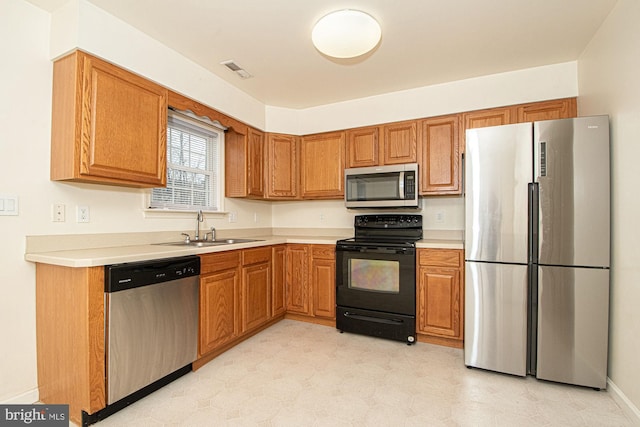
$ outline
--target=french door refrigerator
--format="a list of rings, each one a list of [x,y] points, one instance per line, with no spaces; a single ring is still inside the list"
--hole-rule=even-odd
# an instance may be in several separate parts
[[[552,120],[467,130],[465,156],[465,360],[467,366],[523,376],[529,374],[541,379],[598,388],[606,388],[608,329],[610,240],[609,127],[607,115],[572,119]]]

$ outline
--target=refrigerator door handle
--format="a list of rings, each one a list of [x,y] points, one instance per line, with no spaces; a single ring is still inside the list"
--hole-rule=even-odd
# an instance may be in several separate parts
[[[539,183],[528,183],[528,235],[529,239],[528,250],[528,255],[529,263],[538,263],[538,234],[539,212]]]
[[[538,318],[537,314],[538,308],[538,282],[537,278],[538,246],[539,199],[539,183],[529,183],[528,186],[528,236],[529,240],[528,247],[528,298],[529,300],[527,318],[527,333],[529,345],[527,356],[527,374],[536,375],[537,365],[537,328]]]

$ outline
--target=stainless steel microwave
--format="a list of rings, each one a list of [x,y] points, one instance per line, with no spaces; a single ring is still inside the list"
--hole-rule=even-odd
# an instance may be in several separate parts
[[[411,164],[389,165],[374,167],[351,168],[345,169],[345,202],[347,208],[419,208],[418,185],[418,163]]]

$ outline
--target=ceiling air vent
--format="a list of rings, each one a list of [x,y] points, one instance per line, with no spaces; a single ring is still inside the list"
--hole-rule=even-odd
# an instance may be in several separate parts
[[[232,60],[228,60],[220,63],[220,64],[225,66],[231,70],[232,71],[236,73],[243,79],[247,79],[253,76]]]

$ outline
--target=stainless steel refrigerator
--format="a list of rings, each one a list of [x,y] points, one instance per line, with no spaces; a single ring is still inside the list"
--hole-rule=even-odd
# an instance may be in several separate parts
[[[467,366],[523,376],[530,374],[542,379],[603,389],[606,385],[609,303],[610,230],[609,124],[607,115],[572,119],[553,120],[467,130],[465,158],[465,362]]]

